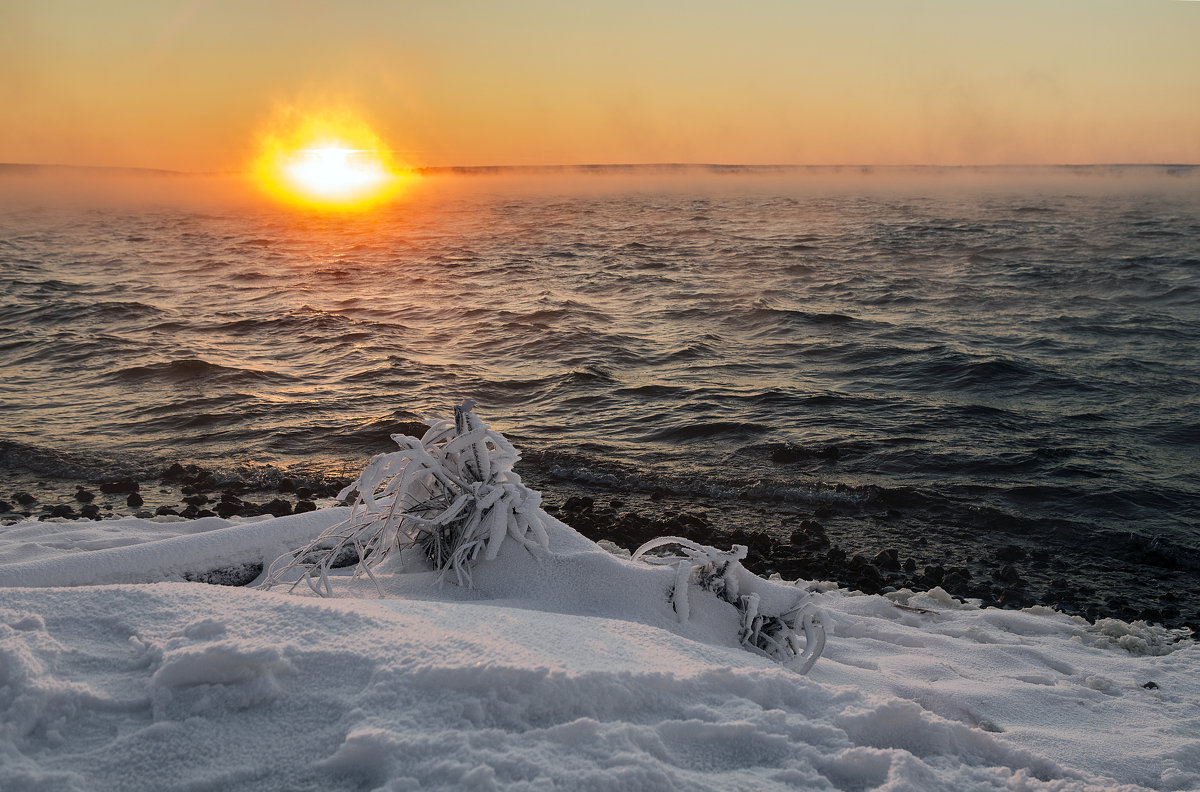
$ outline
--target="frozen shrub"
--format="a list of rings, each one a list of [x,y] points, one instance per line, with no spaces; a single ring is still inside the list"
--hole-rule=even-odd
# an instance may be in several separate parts
[[[747,570],[741,564],[747,553],[746,546],[736,545],[729,551],[722,551],[678,537],[662,537],[643,544],[633,554],[633,559],[660,565],[673,565],[676,575],[672,585],[671,602],[681,622],[690,618],[689,586],[693,583],[738,608],[741,626],[739,638],[742,645],[774,659],[804,675],[822,654],[825,641],[824,629],[807,595],[801,595],[781,614],[768,614],[759,610],[763,599],[760,589],[770,584]],[[679,545],[681,555],[666,556],[645,554],[668,545]]]
[[[525,487],[511,469],[520,456],[503,436],[487,427],[472,411],[474,402],[467,400],[455,409],[454,420],[433,420],[421,440],[401,435],[391,436],[402,450],[375,456],[355,482],[341,492],[340,499],[354,498],[350,518],[328,529],[307,546],[276,559],[269,568],[263,588],[276,586],[300,573],[291,588],[305,582],[320,595],[331,595],[328,571],[344,564],[346,557],[359,559],[354,575],[364,574],[375,580],[372,569],[394,551],[417,546],[443,578],[452,572],[458,585],[471,585],[471,568],[477,558],[494,559],[506,537],[536,552],[549,545],[540,510],[540,494]]]

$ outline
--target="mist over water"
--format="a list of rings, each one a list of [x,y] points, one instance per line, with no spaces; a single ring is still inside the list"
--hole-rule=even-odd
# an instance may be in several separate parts
[[[171,462],[200,462],[233,478],[278,469],[297,476],[353,474],[370,455],[390,449],[389,434],[422,417],[446,414],[463,396],[524,452],[527,480],[603,499],[652,496],[710,511],[715,523],[788,533],[787,519],[819,515],[837,542],[868,555],[889,546],[925,562],[992,563],[996,547],[1015,543],[1034,555],[1042,584],[1064,576],[1196,619],[1200,548],[1200,200],[1195,175],[1134,172],[1049,180],[913,180],[741,178],[515,181],[442,177],[386,211],[363,217],[300,215],[242,202],[59,205],[46,198],[0,201],[0,475],[96,481],[119,472],[150,476]]]

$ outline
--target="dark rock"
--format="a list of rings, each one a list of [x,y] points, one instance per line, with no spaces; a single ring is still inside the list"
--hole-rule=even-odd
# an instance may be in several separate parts
[[[288,493],[293,493],[296,489],[296,483],[290,478],[285,477],[279,480],[277,488],[279,492]]]
[[[144,503],[144,499],[136,492],[134,492],[129,494],[126,500],[127,506],[134,508],[141,507]]]
[[[1021,576],[1015,567],[1011,564],[1007,564],[1000,569],[993,573],[993,578],[1004,583],[1014,584],[1022,580]]]
[[[728,533],[728,539],[731,544],[746,545],[751,555],[756,555],[762,558],[770,558],[773,554],[776,544],[775,540],[767,533],[759,531],[747,531],[738,529]]]
[[[1018,609],[1027,607],[1033,603],[1029,596],[1022,590],[1015,588],[1007,588],[1002,590],[996,598],[996,603],[1003,608],[1012,609]]]
[[[0,513],[6,513],[13,510],[13,505],[5,501],[0,500]]]
[[[198,507],[209,503],[209,498],[203,494],[193,494],[183,498],[183,502],[192,506]]]
[[[216,488],[215,481],[212,472],[204,469],[197,469],[196,473],[188,477],[189,482],[198,490],[211,490]]]
[[[20,506],[28,506],[37,501],[37,498],[30,493],[22,491],[14,494],[13,498]]]
[[[996,604],[996,593],[986,585],[980,584],[973,584],[968,591],[969,596],[980,600],[984,606],[991,606]]]
[[[187,475],[187,471],[180,463],[172,463],[169,467],[164,470],[161,477],[164,481],[176,481],[181,479]]]
[[[181,487],[181,493],[186,496],[194,495],[197,491],[196,488],[189,484]]]
[[[875,593],[879,591],[884,584],[884,579],[875,568],[867,564],[857,571],[856,581],[857,587],[865,593]]]
[[[949,591],[957,592],[966,590],[970,582],[971,575],[969,571],[962,567],[952,567],[947,570],[942,583],[943,588]]]
[[[47,513],[49,517],[74,519],[78,516],[73,507],[69,505],[63,504],[50,507],[47,507]]]
[[[74,497],[76,500],[82,503],[91,503],[95,498],[95,494],[81,486],[77,487]]]
[[[244,505],[239,501],[235,503],[222,500],[215,508],[217,515],[222,518],[226,519],[239,513]]]
[[[1159,685],[1153,681],[1148,681],[1142,685],[1143,688],[1151,690],[1159,689]]]
[[[563,506],[563,511],[569,514],[590,511],[594,506],[594,498],[585,496],[572,496],[567,499]]]
[[[800,523],[800,527],[806,531],[819,536],[826,536],[826,531],[822,524],[814,520],[805,520]]]
[[[189,519],[196,519],[199,515],[199,510],[197,506],[189,504],[180,512],[180,516]]]
[[[227,490],[222,492],[220,500],[222,503],[239,504],[242,502],[240,498],[237,495],[230,491]]]
[[[98,485],[101,492],[106,494],[135,493],[139,491],[139,481],[130,477],[120,479],[102,482]]]
[[[95,520],[100,518],[100,507],[93,503],[87,503],[81,507],[80,512],[82,517]]]
[[[155,515],[160,516],[179,516],[179,512],[169,507],[162,505],[155,510]]]
[[[315,511],[316,507],[315,503],[309,500],[298,500],[294,508],[294,513],[298,514]]]
[[[932,586],[940,586],[944,580],[945,574],[945,569],[940,565],[928,565],[924,568],[922,577],[924,584]]]
[[[606,526],[604,530],[595,532],[595,538],[608,538],[620,546],[630,550],[635,549],[649,539],[654,538],[660,534],[655,528],[654,524],[636,512],[630,512],[621,515]]]
[[[311,500],[313,497],[313,493],[310,488],[303,486],[295,487],[294,493],[297,498],[301,500]]]
[[[270,501],[263,506],[264,511],[278,517],[289,515],[293,513],[292,505],[289,501],[277,498]]]
[[[330,498],[336,497],[352,482],[348,480],[336,480],[329,482],[325,482],[315,486],[312,493],[315,497]]]
[[[212,517],[217,516],[214,512],[208,509],[201,509],[196,513],[196,517],[199,518]]]
[[[194,488],[193,491],[214,489],[215,484],[212,472],[196,465],[190,465],[184,466],[178,463],[174,463],[162,472],[162,481],[167,482],[177,482],[182,485]]]
[[[897,549],[891,548],[887,548],[877,553],[872,559],[872,563],[880,569],[888,571],[900,571],[900,566]]]
[[[195,582],[213,585],[236,586],[245,586],[254,581],[263,572],[263,564],[248,562],[221,568],[184,574],[184,579],[190,582]]]
[[[330,562],[330,568],[334,569],[343,568],[355,565],[359,563],[361,559],[356,549],[351,545],[343,546]],[[365,554],[369,557],[370,551]]]
[[[906,558],[902,565],[903,570],[908,573],[912,573],[916,571],[916,561],[912,558]]]
[[[701,514],[690,512],[681,512],[661,521],[660,525],[669,531],[686,532],[690,529],[701,529],[710,527],[708,520]]]
[[[819,560],[808,558],[783,558],[776,561],[775,570],[786,580],[804,579],[809,580],[825,576],[824,566]]]

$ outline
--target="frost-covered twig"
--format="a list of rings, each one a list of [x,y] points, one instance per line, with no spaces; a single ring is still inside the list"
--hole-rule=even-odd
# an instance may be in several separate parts
[[[455,409],[455,420],[434,420],[421,440],[401,435],[391,436],[402,450],[374,457],[357,480],[341,493],[339,498],[355,497],[350,518],[328,529],[306,547],[279,557],[268,569],[263,589],[290,582],[292,590],[303,582],[321,596],[332,595],[328,572],[353,553],[359,561],[353,576],[366,575],[376,582],[371,569],[393,552],[417,546],[443,578],[452,571],[458,584],[471,586],[471,568],[480,555],[493,560],[507,537],[536,553],[549,545],[548,534],[541,518],[540,494],[525,487],[512,468],[520,455],[501,434],[490,429],[472,411],[474,403],[468,399]]]
[[[653,564],[674,566],[676,572],[670,599],[681,622],[690,619],[689,584],[693,582],[737,608],[741,617],[740,642],[744,646],[781,662],[801,674],[807,673],[822,653],[825,641],[825,632],[818,615],[807,597],[800,597],[785,613],[765,614],[760,611],[762,596],[756,589],[767,583],[741,566],[748,548],[737,544],[729,551],[722,551],[678,537],[660,537],[644,544],[633,553],[633,559]],[[678,545],[682,554],[670,556],[649,556],[646,552],[669,545]],[[800,632],[805,636],[801,643]]]

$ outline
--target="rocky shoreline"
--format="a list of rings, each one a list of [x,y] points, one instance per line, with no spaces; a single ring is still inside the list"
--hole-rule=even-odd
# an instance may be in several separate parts
[[[591,540],[605,539],[630,550],[655,537],[670,535],[720,547],[741,543],[749,549],[744,565],[758,575],[780,574],[784,579],[827,580],[870,594],[887,593],[905,588],[919,591],[939,587],[958,599],[978,599],[982,605],[1016,610],[1039,604],[1093,621],[1106,618],[1158,623],[1170,628],[1184,628],[1200,636],[1200,618],[1186,618],[1179,607],[1138,608],[1122,597],[1100,597],[1094,588],[1079,586],[1062,577],[1051,579],[1045,587],[1036,584],[1030,571],[1047,567],[1046,559],[1010,543],[995,549],[990,575],[964,565],[919,563],[914,557],[903,557],[895,547],[887,547],[872,555],[849,552],[831,539],[819,519],[796,516],[785,522],[786,539],[766,531],[718,530],[703,512],[685,511],[649,516],[620,509],[620,505],[598,506],[593,498],[574,495],[557,508],[552,505],[547,509]]]
[[[556,481],[530,483],[543,489],[545,509],[594,541],[607,540],[631,551],[652,538],[674,535],[722,548],[738,543],[749,548],[745,567],[759,575],[779,574],[785,579],[828,580],[872,595],[904,589],[927,590],[936,586],[961,599],[976,599],[986,606],[1014,609],[1040,604],[1093,621],[1105,618],[1147,621],[1200,634],[1200,613],[1190,613],[1163,594],[1164,602],[1136,602],[1118,595],[1109,595],[1066,575],[1054,573],[1062,567],[1047,551],[1030,550],[1014,544],[999,545],[972,563],[931,563],[918,557],[938,554],[922,537],[904,552],[891,545],[869,552],[847,549],[827,524],[840,516],[820,507],[809,513],[770,513],[771,531],[729,525],[717,510],[688,499],[643,493],[610,497]],[[124,477],[88,484],[36,481],[0,500],[0,521],[106,519],[123,516],[178,518],[284,516],[337,505],[336,496],[351,479],[296,480],[283,475],[266,486],[237,481],[222,481],[207,468],[175,463],[164,469],[156,481]],[[196,578],[204,582],[229,583],[243,578],[219,575]],[[767,514],[754,514],[743,523],[767,524]]]
[[[211,470],[198,466],[175,463],[164,469],[157,481],[124,477],[86,484],[69,485],[59,482],[40,481],[12,493],[9,499],[0,499],[0,519],[106,519],[122,516],[140,517],[173,516],[192,519],[214,516],[223,518],[268,515],[277,517],[306,512],[334,504],[336,495],[349,481],[300,482],[282,476],[269,489],[242,482],[219,481]]]

